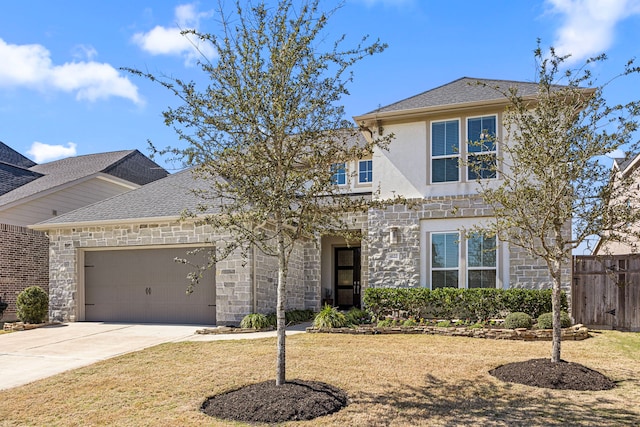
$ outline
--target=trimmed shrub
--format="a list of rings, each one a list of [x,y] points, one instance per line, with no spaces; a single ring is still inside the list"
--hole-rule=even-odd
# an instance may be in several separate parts
[[[505,321],[504,319],[503,327],[508,329],[529,328],[532,326],[533,322],[532,317],[526,313],[520,312],[513,312],[506,316]]]
[[[547,312],[549,313],[544,313],[539,316],[537,320],[537,329],[551,329],[553,326],[553,312]],[[561,327],[564,328],[571,327],[572,323],[570,316],[565,312],[561,310],[561,314],[560,318],[561,322]]]
[[[463,319],[473,322],[478,321],[485,321],[491,318],[503,317],[502,313],[523,312],[536,319],[542,313],[551,311],[551,290],[515,289],[474,289],[440,288],[433,290],[425,288],[369,288],[365,290],[363,300],[366,308],[371,311],[375,318],[382,319],[389,317],[408,317],[432,319],[436,318]],[[568,306],[566,296],[563,291],[561,298],[562,309],[566,310]]]
[[[347,325],[347,321],[346,316],[342,313],[336,308],[329,305],[325,305],[321,311],[315,316],[313,323],[313,327],[318,328],[338,328],[343,327]]]
[[[240,327],[244,328],[263,329],[272,326],[267,316],[263,314],[257,313],[247,314],[240,322]]]
[[[23,290],[18,296],[16,300],[17,313],[16,314],[19,320],[26,323],[31,323],[35,324],[44,322],[48,315],[48,294],[43,289],[38,286],[32,286]]]

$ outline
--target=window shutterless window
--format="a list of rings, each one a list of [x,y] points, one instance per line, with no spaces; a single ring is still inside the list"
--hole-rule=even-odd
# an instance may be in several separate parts
[[[486,116],[467,119],[467,127],[468,175],[469,180],[492,178],[496,178],[496,116]]]
[[[430,269],[431,289],[447,287],[478,288],[495,288],[497,283],[496,242],[496,237],[486,237],[480,234],[475,234],[466,239],[457,232],[430,233],[431,252]],[[466,255],[464,249],[466,245]]]
[[[459,285],[459,233],[454,232],[450,233],[435,233],[431,234],[431,285],[432,289],[447,287],[452,287],[457,288]]]
[[[459,181],[459,120],[448,120],[450,121],[432,122],[431,127],[431,183],[444,182]]]
[[[346,185],[347,178],[346,173],[346,163],[336,163],[331,166],[331,172],[333,173],[332,178],[332,183],[338,185]]]
[[[362,160],[358,162],[358,183],[370,183],[373,181],[372,176],[372,160]]]
[[[467,288],[495,288],[497,271],[496,266],[496,237],[487,237],[480,234],[474,234],[467,239]]]

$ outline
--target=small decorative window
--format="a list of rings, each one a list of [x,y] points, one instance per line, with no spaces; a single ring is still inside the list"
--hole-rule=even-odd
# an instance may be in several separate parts
[[[361,160],[358,164],[358,183],[370,183],[373,181],[372,172],[372,160]]]
[[[333,173],[332,178],[332,183],[338,185],[346,185],[347,180],[346,171],[346,163],[336,163],[331,166],[331,172]]]

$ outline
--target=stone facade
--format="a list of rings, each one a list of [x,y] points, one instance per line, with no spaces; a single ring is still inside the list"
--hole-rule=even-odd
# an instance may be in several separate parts
[[[427,254],[421,250],[421,231],[429,230],[430,224],[445,219],[466,222],[465,226],[469,227],[480,218],[489,218],[492,214],[491,208],[483,202],[481,198],[476,196],[442,196],[419,200],[412,200],[408,206],[400,205],[391,206],[384,210],[372,210],[368,217],[368,277],[370,287],[421,287],[421,264],[426,262]],[[508,249],[508,278],[504,278],[509,287],[517,287],[537,289],[550,288],[553,284],[546,265],[540,258],[530,256],[524,249],[510,245]],[[565,280],[561,286],[570,298],[571,264],[567,263],[563,268],[562,273]],[[395,240],[391,241],[392,229],[395,229]]]
[[[383,210],[372,210],[367,214],[349,215],[350,229],[361,232],[362,240],[350,244],[361,248],[361,283],[363,292],[368,287],[409,287],[430,286],[425,282],[424,265],[426,257],[423,234],[434,224],[454,220],[461,224],[470,225],[479,218],[490,218],[491,210],[476,196],[441,196],[412,202],[407,206],[401,205],[391,206]],[[60,321],[78,320],[78,253],[86,249],[129,247],[160,248],[170,246],[211,244],[225,236],[213,234],[211,227],[190,222],[164,222],[160,223],[111,225],[50,230],[50,319]],[[216,320],[219,325],[237,325],[244,315],[254,312],[267,314],[276,311],[278,266],[277,257],[267,256],[256,249],[243,255],[238,251],[216,264]],[[333,281],[332,277],[333,247],[341,247],[336,237],[320,238],[295,245],[290,261],[287,284],[287,310],[298,309],[320,310],[322,298],[333,298]],[[504,287],[549,288],[551,283],[545,264],[518,248],[508,247]],[[568,294],[570,265],[565,267],[567,282],[563,284]]]
[[[0,298],[9,304],[3,315],[4,320],[16,320],[16,297],[21,291],[30,286],[39,286],[49,293],[49,257],[48,250],[49,242],[45,233],[28,229],[24,227],[4,224],[0,224]]]
[[[77,319],[78,290],[79,282],[78,267],[79,253],[84,249],[129,247],[160,248],[169,246],[210,244],[225,236],[214,234],[210,226],[195,224],[191,222],[167,222],[161,223],[112,225],[59,229],[49,231],[51,260],[50,273],[50,319],[57,321],[69,321]],[[246,314],[256,311],[266,313],[275,311],[276,302],[277,258],[265,256],[258,251],[251,251],[243,256],[238,250],[216,264],[216,319],[218,324],[238,324]],[[304,285],[304,247],[294,248],[290,269],[287,297],[289,305],[287,309],[315,308],[313,300],[305,296],[308,291]]]

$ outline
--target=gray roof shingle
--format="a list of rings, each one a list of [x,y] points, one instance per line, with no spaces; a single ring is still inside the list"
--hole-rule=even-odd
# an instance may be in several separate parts
[[[0,162],[0,196],[16,189],[42,176],[42,175],[34,171],[11,164]]]
[[[426,91],[416,95],[382,107],[365,114],[389,112],[423,108],[495,100],[504,99],[503,95],[492,87],[498,87],[501,89],[506,90],[512,87],[516,88],[519,95],[523,96],[536,95],[539,87],[537,83],[502,80],[480,79],[467,77],[463,77],[443,85]],[[477,81],[487,85],[485,86],[476,84]]]
[[[84,207],[40,223],[39,225],[54,224],[65,224],[87,222],[124,220],[130,219],[135,220],[147,218],[170,217],[179,217],[185,208],[194,212],[202,200],[190,190],[200,188],[205,188],[206,181],[195,179],[191,172],[191,168],[150,183],[139,188]]]
[[[42,176],[0,196],[0,206],[2,206],[63,185],[101,172],[124,179],[137,184],[143,185],[153,180],[161,178],[167,175],[166,171],[142,154],[137,150],[125,150],[72,157],[30,167],[29,170]]]
[[[29,168],[37,164],[36,163],[22,155],[5,144],[0,141],[0,162],[6,163],[10,165],[18,166],[24,168]]]

